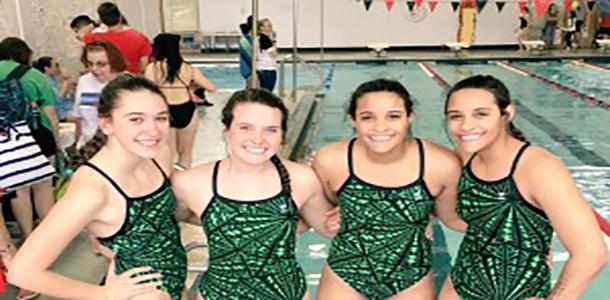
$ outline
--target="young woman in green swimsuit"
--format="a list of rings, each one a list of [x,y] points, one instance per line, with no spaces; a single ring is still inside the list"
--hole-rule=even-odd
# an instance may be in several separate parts
[[[350,299],[434,299],[434,284],[431,271],[431,244],[425,233],[431,213],[435,212],[449,227],[463,231],[466,225],[455,215],[455,198],[460,169],[460,159],[448,149],[406,134],[413,119],[412,103],[408,92],[399,82],[381,79],[363,83],[353,93],[348,109],[356,134],[355,139],[324,146],[317,155],[312,165],[321,180],[328,198],[338,201],[341,219],[339,231],[333,240],[326,266],[323,270],[318,296],[319,300]]]
[[[477,75],[457,83],[448,93],[445,108],[448,128],[456,142],[464,164],[459,186],[457,212],[469,225],[460,247],[452,273],[445,284],[438,299],[482,299],[486,300],[529,299],[578,299],[605,262],[605,247],[592,212],[562,162],[554,155],[537,146],[530,145],[512,125],[515,109],[508,90],[502,82],[490,76]],[[554,230],[570,254],[555,287],[551,289],[550,269],[547,264],[550,244]]]
[[[189,207],[200,219],[208,239],[209,251],[209,266],[200,283],[200,291],[205,300],[241,299],[292,300],[309,299],[304,274],[296,260],[295,249],[297,223],[300,217],[321,235],[329,236],[333,234],[326,226],[326,212],[333,208],[325,198],[321,184],[312,169],[307,166],[278,158],[277,154],[286,131],[288,112],[281,99],[266,90],[248,89],[233,94],[221,113],[229,155],[224,159],[174,174],[172,181],[178,199]]]
[[[169,130],[168,106],[164,96],[157,86],[145,79],[125,74],[110,82],[102,91],[98,108],[100,131],[85,149],[99,141],[104,147],[92,149],[96,152],[82,167],[77,169],[65,195],[27,240],[14,258],[8,274],[9,283],[58,298],[81,299],[135,299],[142,300],[181,299],[186,273],[186,254],[180,242],[179,230],[174,217],[176,203],[167,176],[171,166],[157,164],[171,161],[158,155],[170,152],[166,141]],[[48,269],[72,240],[85,228],[113,253],[105,285],[99,286],[68,278]]]

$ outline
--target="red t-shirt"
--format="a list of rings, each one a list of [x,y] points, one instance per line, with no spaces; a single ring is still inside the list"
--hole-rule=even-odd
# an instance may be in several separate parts
[[[147,37],[141,33],[133,29],[128,29],[120,31],[112,30],[100,33],[92,33],[85,35],[84,39],[85,43],[89,43],[92,41],[102,39],[110,42],[117,47],[119,51],[123,54],[127,64],[127,71],[128,71],[134,74],[140,74],[140,69],[139,62],[141,57],[149,57],[152,52],[151,44]]]

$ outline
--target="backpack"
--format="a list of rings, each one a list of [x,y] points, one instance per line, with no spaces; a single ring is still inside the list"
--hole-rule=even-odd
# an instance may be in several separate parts
[[[19,80],[26,73],[32,68],[27,65],[20,64],[4,79],[0,79],[0,135],[5,134],[9,134],[11,129],[16,132],[15,123],[22,121],[26,121],[30,128],[33,130],[38,126],[39,111],[33,108],[37,105],[31,102],[29,98],[26,94]]]

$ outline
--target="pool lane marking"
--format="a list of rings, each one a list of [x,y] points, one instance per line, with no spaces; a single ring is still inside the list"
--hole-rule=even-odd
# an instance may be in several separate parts
[[[574,60],[575,61],[571,61],[571,63],[580,66],[582,66],[594,69],[603,71],[608,72],[610,71],[610,68],[604,66],[592,64],[584,61]]]
[[[519,115],[544,132],[554,140],[559,143],[569,151],[576,158],[586,165],[602,167],[606,167],[610,166],[608,161],[591,150],[584,148],[577,138],[569,134],[562,132],[560,128],[540,115],[531,110],[524,104],[520,102],[515,102],[519,109]],[[429,66],[427,64],[426,67],[431,74],[434,74],[435,80],[439,85],[447,91],[450,86],[445,79],[444,79]],[[442,81],[445,84],[441,84]]]
[[[552,86],[569,94],[570,95],[586,101],[594,105],[610,111],[610,102],[606,102],[573,89],[569,87],[563,85],[555,81],[538,75],[516,66],[509,63],[499,61],[495,64],[504,68],[528,77],[531,77],[539,80],[548,85]]]
[[[448,90],[452,87],[427,64],[429,63],[418,63],[418,64],[423,71],[430,77],[438,83],[443,89]]]

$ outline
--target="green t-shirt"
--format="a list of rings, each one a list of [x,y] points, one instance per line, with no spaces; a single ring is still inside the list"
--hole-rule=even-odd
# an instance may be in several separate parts
[[[30,100],[38,103],[38,107],[41,108],[46,106],[55,105],[55,94],[53,88],[49,83],[44,74],[33,68],[26,72],[20,80],[20,82],[24,90],[24,93],[28,96]],[[18,63],[12,60],[2,60],[0,63],[0,78],[3,79],[18,66]],[[53,131],[53,127],[49,118],[44,111],[40,109],[41,120],[43,125]]]

